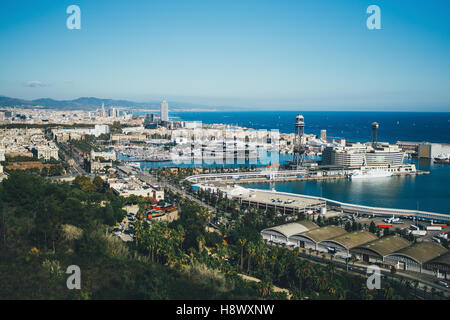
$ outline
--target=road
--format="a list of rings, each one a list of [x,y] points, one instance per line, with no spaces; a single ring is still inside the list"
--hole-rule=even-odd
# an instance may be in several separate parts
[[[419,290],[423,292],[425,285],[428,289],[428,292],[431,288],[435,288],[437,291],[441,291],[444,297],[450,298],[450,290],[439,285],[435,282],[436,278],[429,276],[424,275],[423,274],[417,275],[400,271],[397,271],[394,277],[394,281],[399,282],[401,278],[410,281],[419,281],[418,291]],[[367,277],[367,271],[368,265],[357,262],[353,263],[346,263],[344,259],[341,259],[337,257],[333,257],[333,263],[338,267],[345,270],[350,273],[357,274]],[[313,262],[318,263],[323,265],[330,263],[330,255],[325,253],[325,260],[320,256],[324,253],[317,255],[314,254],[316,253],[308,254],[300,252],[299,256],[307,259]],[[383,275],[382,281],[392,277],[391,271],[380,267],[381,274]],[[293,250],[292,248],[288,247],[288,249]],[[424,279],[425,276],[428,278]],[[419,278],[418,276],[423,277]]]
[[[82,167],[84,160],[80,155],[80,151],[74,147],[73,146],[73,151],[68,148],[67,144],[61,143],[57,145],[60,147],[61,151],[65,153],[69,158],[73,155],[74,165],[71,169],[73,172],[74,170],[73,174],[80,175],[87,175],[87,173]]]
[[[150,185],[159,185],[164,188],[166,188],[172,191],[172,192],[181,194],[183,197],[187,198],[192,201],[193,201],[201,206],[206,208],[211,214],[215,215],[217,212],[215,208],[211,206],[189,194],[182,189],[166,182],[159,182],[153,177],[148,173],[141,170],[135,170],[136,174],[137,177],[143,181]]]

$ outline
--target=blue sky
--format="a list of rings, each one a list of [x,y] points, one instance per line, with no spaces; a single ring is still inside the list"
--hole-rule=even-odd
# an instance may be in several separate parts
[[[61,1],[33,0],[0,1],[0,95],[30,99],[45,97],[68,99],[87,96],[145,101],[165,99],[214,106],[239,106],[253,108],[320,110],[377,110],[450,111],[450,1],[391,1],[279,0],[199,1],[195,0]],[[76,3],[81,9],[81,30],[67,30],[66,25],[66,7]],[[381,30],[368,30],[366,26],[366,7],[376,3],[381,9]]]

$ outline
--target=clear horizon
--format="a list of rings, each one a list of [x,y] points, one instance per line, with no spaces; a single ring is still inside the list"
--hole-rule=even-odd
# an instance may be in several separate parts
[[[313,1],[236,1],[218,2],[196,1],[136,1],[131,4],[125,1],[77,1],[81,11],[81,30],[69,30],[66,26],[68,1],[19,1],[0,3],[0,68],[0,94],[9,97],[29,100],[49,97],[56,100],[71,100],[80,97],[94,97],[142,102],[168,100],[198,106],[260,109],[320,111],[389,111],[450,112],[450,21],[447,17],[450,7],[448,1],[424,2],[376,1],[381,10],[381,30],[367,30],[367,7],[374,3],[358,0],[337,3],[331,0]]]

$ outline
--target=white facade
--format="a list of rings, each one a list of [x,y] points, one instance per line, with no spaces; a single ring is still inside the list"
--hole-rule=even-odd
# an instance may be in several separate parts
[[[91,150],[91,159],[94,160],[97,158],[102,158],[106,160],[115,161],[117,158],[116,154],[114,151],[110,152],[96,152],[93,150]]]
[[[397,146],[384,143],[380,144],[375,149],[367,144],[355,143],[348,146],[328,147],[323,151],[323,165],[348,166],[364,166],[369,168],[394,167],[400,167],[403,163],[404,152]]]
[[[46,160],[51,160],[52,158],[56,160],[60,159],[59,158],[58,153],[58,148],[55,146],[39,146],[35,148],[37,152],[37,158],[42,158]]]

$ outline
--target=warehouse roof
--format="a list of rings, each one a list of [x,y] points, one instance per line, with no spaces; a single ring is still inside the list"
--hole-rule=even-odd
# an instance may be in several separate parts
[[[331,239],[347,233],[343,228],[335,226],[325,226],[327,227],[318,228],[307,232],[302,234],[301,236],[305,236],[306,237],[317,243],[318,242],[325,240]]]
[[[348,249],[352,249],[353,248],[361,245],[378,239],[376,235],[370,232],[369,232],[362,230],[361,231],[357,231],[345,234],[342,235],[335,238],[329,240],[339,244]]]
[[[450,267],[450,251],[448,251],[448,252],[442,255],[427,262],[427,264],[436,264],[445,265],[448,267]]]
[[[437,243],[424,241],[425,242],[418,243],[406,248],[400,250],[390,255],[402,255],[410,258],[416,261],[421,264],[429,261],[442,255],[448,251],[447,249]]]
[[[387,236],[356,247],[354,249],[370,250],[383,257],[387,255],[395,252],[405,248],[411,246],[410,242],[403,238],[398,236]]]
[[[302,233],[306,232],[310,230],[317,229],[318,227],[315,223],[308,221],[302,221],[300,222],[290,223],[273,227],[271,228],[267,228],[261,231],[261,232],[270,231],[274,231],[279,233],[283,235],[288,238],[293,235]]]

